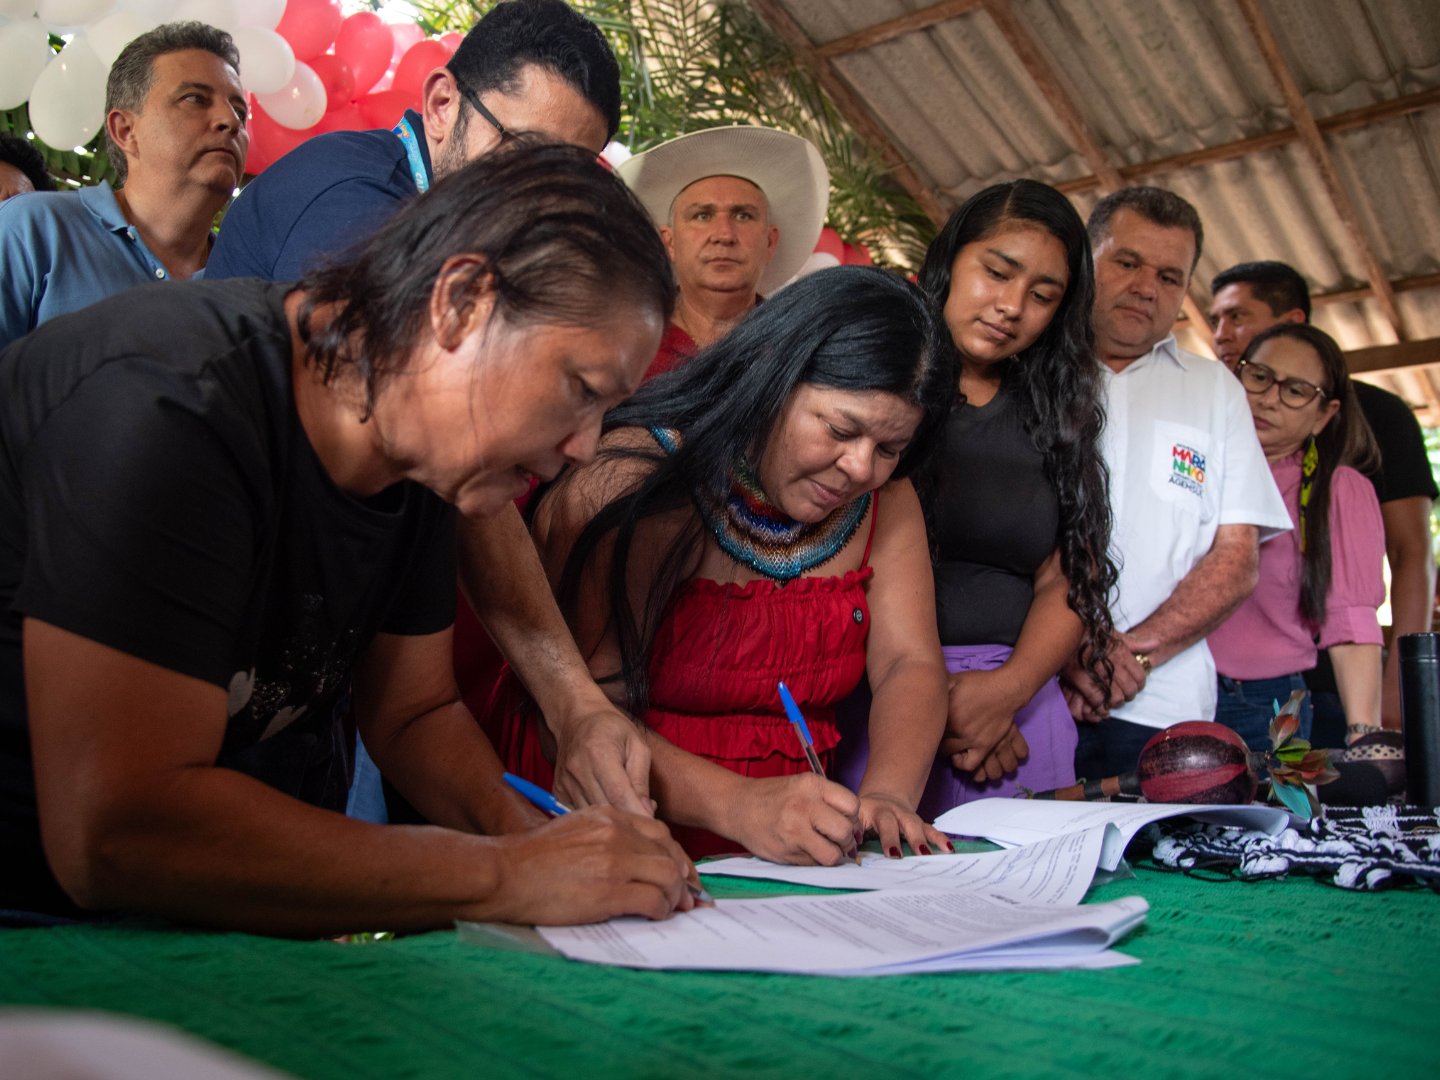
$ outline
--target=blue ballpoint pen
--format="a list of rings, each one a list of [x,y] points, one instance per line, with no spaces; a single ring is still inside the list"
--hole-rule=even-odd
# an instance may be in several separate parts
[[[555,816],[571,813],[571,809],[555,799],[553,795],[536,785],[520,777],[507,772],[502,775],[505,782],[539,809]],[[687,880],[686,885],[696,902],[714,904],[713,897],[704,888],[691,884]]]
[[[791,693],[782,680],[778,685],[779,695],[785,711],[796,733],[812,771],[817,775],[824,776],[823,768],[814,749],[814,744],[803,716]]]
[[[781,681],[778,685],[778,691],[784,709],[799,740],[812,771],[819,776],[824,777],[824,771],[814,747],[813,741],[802,713],[785,683]],[[846,857],[853,857],[856,865],[861,865],[857,841],[856,847]]]

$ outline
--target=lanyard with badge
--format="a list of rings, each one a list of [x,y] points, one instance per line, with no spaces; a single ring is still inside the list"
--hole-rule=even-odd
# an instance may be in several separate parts
[[[417,137],[407,118],[402,117],[400,121],[391,131],[399,138],[406,150],[407,158],[418,192],[425,193],[431,185]]]

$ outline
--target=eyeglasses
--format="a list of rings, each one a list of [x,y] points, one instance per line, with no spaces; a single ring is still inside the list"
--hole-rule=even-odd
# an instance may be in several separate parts
[[[457,78],[455,83],[467,101],[498,133],[502,143],[514,137],[515,133],[508,131],[481,101],[479,96]]]
[[[1243,360],[1236,366],[1236,374],[1247,392],[1256,396],[1262,396],[1274,385],[1279,385],[1279,401],[1288,407],[1297,409],[1302,408],[1317,398],[1324,399],[1327,395],[1325,390],[1309,382],[1296,378],[1280,379],[1273,370],[1256,362]]]

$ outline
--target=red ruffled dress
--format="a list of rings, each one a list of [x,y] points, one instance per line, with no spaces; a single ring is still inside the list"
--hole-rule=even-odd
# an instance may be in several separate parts
[[[862,568],[837,577],[799,577],[782,586],[765,578],[740,585],[696,578],[683,585],[655,640],[650,670],[651,692],[645,723],[672,744],[749,777],[787,776],[808,772],[807,761],[779,701],[777,683],[784,680],[803,712],[820,757],[828,771],[840,735],[834,720],[834,706],[857,686],[865,670],[869,615],[864,585],[874,571],[868,563],[879,499],[875,498]],[[541,752],[533,707],[527,709],[517,679],[507,672],[496,703],[505,713],[500,753],[509,771],[550,789],[554,771]],[[743,845],[702,829],[672,826],[672,833],[692,858],[743,852]]]

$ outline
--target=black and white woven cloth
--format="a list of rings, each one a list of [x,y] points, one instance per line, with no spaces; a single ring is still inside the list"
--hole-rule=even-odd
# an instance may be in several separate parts
[[[1354,809],[1327,807],[1324,817],[1311,821],[1302,831],[1290,827],[1275,835],[1235,828],[1175,822],[1158,823],[1159,837],[1151,854],[1156,864],[1180,870],[1227,870],[1246,881],[1273,878],[1295,871],[1317,875],[1344,889],[1371,891],[1412,881],[1423,883],[1440,892],[1440,809],[1383,806]]]

